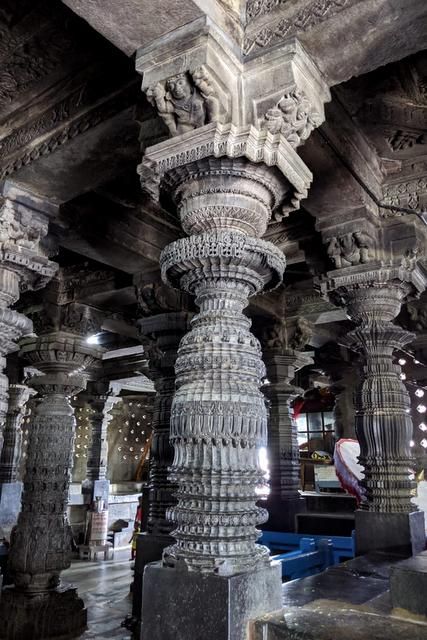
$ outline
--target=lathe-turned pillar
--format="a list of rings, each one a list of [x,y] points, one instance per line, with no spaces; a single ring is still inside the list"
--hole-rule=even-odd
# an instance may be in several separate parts
[[[411,499],[411,491],[413,487],[411,442],[413,429],[408,392],[400,377],[401,369],[395,361],[394,352],[405,347],[415,336],[393,323],[400,310],[402,302],[408,294],[424,287],[424,280],[418,268],[413,265],[409,267],[379,267],[375,269],[352,269],[352,273],[330,272],[330,279],[324,283],[336,301],[344,305],[349,317],[356,323],[356,328],[349,332],[343,342],[360,353],[361,359],[360,381],[355,395],[355,431],[360,444],[360,462],[364,468],[364,478],[362,482],[365,498],[356,514],[356,539],[358,552],[363,553],[374,549],[416,552],[425,549],[424,513],[416,511]]]
[[[153,380],[156,392],[154,399],[152,422],[152,437],[148,485],[148,508],[147,531],[138,535],[133,588],[133,599],[132,614],[137,622],[141,617],[143,575],[146,564],[162,559],[163,550],[174,542],[171,536],[173,525],[167,516],[167,510],[176,503],[176,484],[169,479],[168,474],[169,468],[173,461],[173,448],[170,442],[170,429],[171,407],[175,389],[175,373],[174,368],[180,340],[189,329],[192,315],[184,310],[190,305],[184,294],[180,294],[159,283],[149,283],[137,285],[140,310],[144,312],[163,310],[167,312],[141,318],[138,323],[144,350],[149,360],[149,376]],[[169,311],[175,307],[183,311]]]
[[[145,569],[142,619],[144,640],[179,640],[202,636],[207,640],[247,640],[251,619],[282,606],[280,570],[270,563],[268,549],[257,544],[258,526],[266,521],[268,513],[257,505],[257,486],[264,480],[258,452],[267,444],[267,413],[260,385],[265,373],[259,342],[250,331],[251,322],[244,313],[250,297],[263,290],[274,288],[281,282],[286,261],[282,251],[262,238],[273,214],[277,221],[296,207],[307,192],[312,175],[294,150],[323,119],[323,103],[330,95],[315,65],[295,41],[287,48],[245,63],[228,46],[213,22],[208,25],[195,22],[171,34],[167,41],[155,43],[137,53],[136,67],[143,75],[143,90],[169,129],[171,139],[146,149],[139,171],[143,189],[177,213],[185,236],[164,249],[160,259],[163,282],[194,296],[198,310],[190,330],[181,341],[175,366],[176,390],[171,410],[171,442],[175,450],[169,480],[177,484],[177,504],[169,508],[166,516],[172,523],[175,543],[164,550],[163,563]],[[160,616],[168,602],[168,616]]]
[[[84,388],[86,381],[81,372],[97,355],[84,339],[58,331],[41,337],[24,339],[21,346],[22,355],[43,374],[32,377],[30,384],[38,392],[38,401],[30,424],[26,470],[22,498],[22,508],[12,540],[9,557],[9,568],[14,584],[4,589],[0,601],[0,637],[9,640],[31,640],[79,635],[86,627],[86,610],[74,587],[60,583],[60,573],[70,565],[71,534],[67,516],[67,506],[75,427],[74,411],[69,399]]]
[[[267,451],[270,476],[270,492],[266,504],[269,514],[269,519],[265,526],[266,530],[290,532],[295,531],[295,518],[297,513],[304,511],[304,501],[299,494],[300,484],[300,465],[297,427],[293,414],[291,403],[299,395],[303,394],[303,390],[292,384],[296,371],[313,362],[308,354],[291,348],[272,346],[267,345],[263,352],[268,382],[262,389],[270,402],[270,408]]]

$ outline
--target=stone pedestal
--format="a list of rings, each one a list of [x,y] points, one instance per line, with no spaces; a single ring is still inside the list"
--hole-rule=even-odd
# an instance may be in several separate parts
[[[7,483],[0,485],[0,540],[4,535],[9,541],[12,529],[16,524],[21,507],[22,482],[16,482]]]
[[[1,598],[3,612],[7,612],[2,622],[0,633],[0,640],[44,640],[48,638],[56,638],[60,640],[77,637],[83,633],[87,625],[87,613],[82,600],[78,596],[74,587],[63,583],[61,586],[47,594],[29,594],[12,587],[7,587],[3,590]]]
[[[374,551],[380,551],[392,553],[400,553],[406,556],[414,555],[426,549],[426,537],[424,512],[419,511],[408,513],[395,513],[373,512],[358,509],[355,513],[356,537],[356,555],[362,555]]]
[[[282,608],[281,583],[281,568],[279,563],[275,563],[253,572],[247,572],[230,576],[220,576],[164,567],[159,563],[147,565],[145,571],[143,597],[143,618],[141,640],[245,640],[251,636],[249,631],[251,621],[263,614],[276,611]],[[159,614],[162,610],[162,624],[159,626]]]
[[[136,546],[136,554],[133,585],[132,590],[132,616],[139,621],[141,617],[144,572],[147,565],[159,561],[162,557],[163,552],[166,547],[172,545],[174,541],[172,537],[167,535],[156,535],[145,532],[138,536]]]

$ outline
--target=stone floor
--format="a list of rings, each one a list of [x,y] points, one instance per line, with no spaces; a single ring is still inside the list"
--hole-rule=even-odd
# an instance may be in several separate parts
[[[284,612],[266,616],[255,624],[254,640],[427,640],[427,619],[412,615],[408,612],[392,610],[389,588],[390,569],[393,564],[400,561],[402,557],[382,554],[372,554],[372,556],[356,558],[336,567],[332,567],[321,574],[300,580],[289,582],[284,585]]]
[[[129,587],[132,577],[130,557],[130,551],[124,551],[116,552],[114,560],[103,562],[74,561],[69,570],[63,573],[63,580],[74,584],[78,587],[78,592],[85,602],[88,612],[88,630],[81,636],[81,640],[131,640],[131,636],[129,631],[121,627],[121,623],[131,609],[131,600],[129,594]]]

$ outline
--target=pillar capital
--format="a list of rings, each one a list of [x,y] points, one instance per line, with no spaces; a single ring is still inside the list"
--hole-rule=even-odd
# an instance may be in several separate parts
[[[329,90],[318,69],[298,41],[293,39],[274,51],[245,61],[238,50],[233,50],[211,22],[196,21],[174,32],[167,41],[156,41],[138,51],[135,68],[143,75],[142,89],[167,126],[171,138],[147,149],[139,170],[143,189],[157,197],[162,191],[163,177],[172,169],[178,169],[191,162],[211,157],[230,158],[245,157],[254,163],[277,167],[283,177],[287,192],[273,213],[279,220],[290,211],[299,207],[300,200],[306,196],[313,176],[295,150],[324,119],[324,103],[330,99]]]
[[[348,267],[327,273],[326,277],[319,279],[318,284],[321,292],[339,306],[345,306],[350,317],[357,322],[392,321],[398,314],[405,298],[410,295],[417,296],[424,290],[427,282],[426,275],[422,267],[417,264],[415,259],[409,258],[404,258],[399,265],[385,265],[381,263],[371,263],[367,265]]]

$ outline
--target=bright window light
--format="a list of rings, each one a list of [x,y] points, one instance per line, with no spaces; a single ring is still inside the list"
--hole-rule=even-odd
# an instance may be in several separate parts
[[[99,344],[99,335],[97,334],[95,334],[88,337],[87,336],[86,342],[89,344]]]

